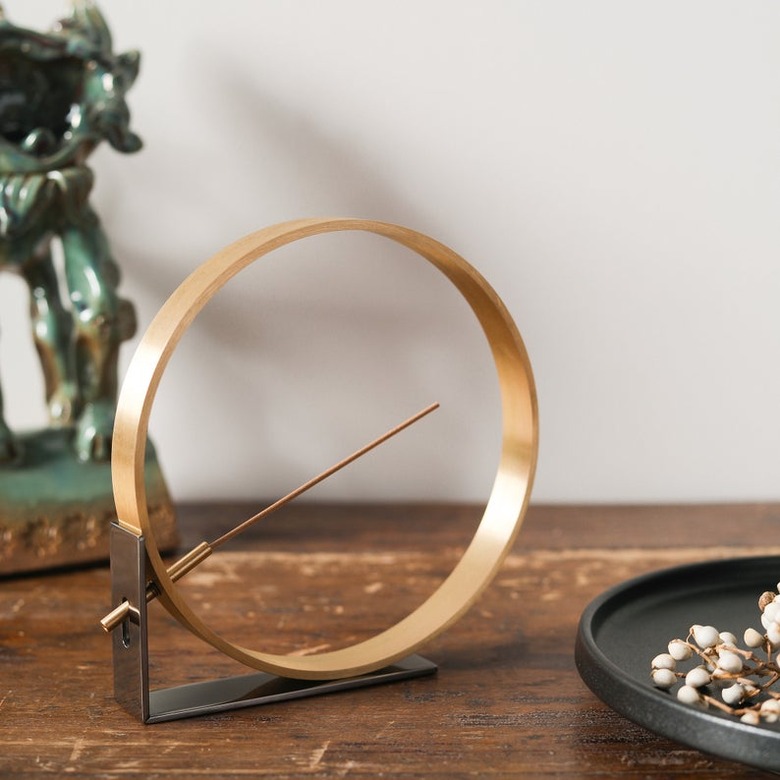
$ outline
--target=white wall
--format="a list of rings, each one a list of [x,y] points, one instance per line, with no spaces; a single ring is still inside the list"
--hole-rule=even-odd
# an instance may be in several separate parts
[[[144,324],[188,272],[224,244],[261,226],[300,216],[355,215],[404,223],[450,244],[480,269],[512,310],[534,363],[541,408],[541,444],[536,501],[758,500],[780,498],[780,262],[780,4],[766,0],[654,0],[642,3],[619,0],[429,0],[296,2],[233,0],[210,3],[103,0],[118,48],[142,49],[142,74],[130,97],[135,127],[147,146],[133,158],[102,148],[92,160],[100,178],[94,198],[124,270],[124,286]],[[319,497],[413,497],[479,499],[490,483],[497,423],[495,388],[479,334],[457,299],[413,258],[366,237],[331,237],[282,253],[224,291],[188,334],[166,376],[151,427],[176,498],[275,496],[437,397],[444,409],[320,492]],[[6,274],[0,281],[3,337],[0,352],[9,418],[20,427],[40,422],[39,381],[31,349],[11,342],[26,326],[22,286]],[[7,1],[6,10],[17,22],[46,27],[65,5],[55,0]]]

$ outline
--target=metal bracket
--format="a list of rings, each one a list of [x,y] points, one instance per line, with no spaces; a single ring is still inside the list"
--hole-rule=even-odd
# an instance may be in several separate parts
[[[316,681],[288,679],[261,672],[150,691],[148,667],[148,632],[146,590],[147,578],[147,559],[144,539],[112,523],[110,542],[113,608],[126,600],[130,607],[128,616],[112,634],[115,697],[120,704],[144,723],[154,723],[191,717],[269,703],[318,695],[418,677],[434,673],[437,668],[434,663],[418,655],[412,655],[402,661],[372,673],[347,679]]]

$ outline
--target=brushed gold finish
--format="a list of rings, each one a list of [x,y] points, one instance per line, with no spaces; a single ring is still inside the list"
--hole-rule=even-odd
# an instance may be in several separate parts
[[[204,541],[199,544],[179,559],[167,569],[168,573],[172,581],[176,581],[193,569],[209,557],[212,553],[215,546]]]
[[[213,552],[213,545],[203,541],[171,565],[166,571],[172,582],[175,582],[208,558]],[[114,630],[131,614],[130,602],[124,600],[99,621],[102,628],[107,632]],[[160,592],[156,582],[147,582],[145,594],[147,603],[158,597]]]
[[[530,363],[520,335],[502,301],[479,273],[455,252],[429,237],[404,227],[370,220],[343,218],[303,219],[266,228],[234,242],[197,268],[168,299],[151,323],[130,364],[119,399],[113,441],[112,467],[115,499],[119,523],[132,533],[145,536],[149,561],[163,605],[184,626],[222,652],[247,665],[279,676],[303,679],[334,679],[366,673],[388,665],[411,653],[453,624],[467,611],[495,575],[518,532],[527,507],[536,464],[538,441],[537,402]],[[185,330],[209,300],[238,272],[273,250],[300,239],[336,231],[368,231],[402,244],[430,262],[454,284],[472,308],[489,342],[498,376],[503,417],[501,455],[493,487],[478,529],[463,556],[444,582],[421,606],[393,626],[367,640],[342,649],[309,656],[292,656],[265,653],[231,643],[217,634],[194,613],[174,585],[155,544],[146,509],[144,461],[148,424],[154,398],[166,365]]]
[[[130,606],[128,601],[121,601],[119,605],[101,619],[100,623],[103,629],[108,633],[118,627],[130,615]],[[151,583],[147,588],[147,593],[153,588]],[[154,595],[156,596],[156,591]]]

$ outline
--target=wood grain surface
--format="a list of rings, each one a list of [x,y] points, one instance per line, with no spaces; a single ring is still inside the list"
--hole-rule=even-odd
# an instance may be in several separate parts
[[[145,727],[119,708],[113,699],[110,641],[96,623],[109,606],[109,571],[98,567],[0,579],[0,778],[24,778],[46,774],[65,778],[312,777],[401,778],[522,777],[751,778],[762,774],[663,740],[612,712],[588,691],[574,669],[573,648],[578,617],[588,602],[606,588],[626,578],[668,565],[776,550],[758,542],[777,536],[780,505],[671,507],[532,507],[516,546],[486,594],[463,620],[422,651],[440,666],[436,676],[350,692]],[[191,603],[210,624],[236,641],[274,652],[316,653],[373,634],[424,599],[457,560],[479,518],[476,508],[465,506],[350,506],[304,504],[290,507],[221,551],[181,583]],[[156,687],[248,671],[188,635],[158,606],[151,611],[151,673]],[[257,510],[257,505],[181,506],[179,511],[184,548],[216,535]]]

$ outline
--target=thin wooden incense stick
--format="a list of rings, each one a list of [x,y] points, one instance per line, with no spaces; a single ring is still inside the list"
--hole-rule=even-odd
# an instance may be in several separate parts
[[[292,501],[296,498],[432,412],[441,405],[437,402],[426,407],[311,479],[304,483],[275,502],[211,542],[202,542],[171,565],[167,571],[172,581],[176,581],[204,561],[215,550],[269,515]],[[128,602],[124,601],[99,621],[105,631],[111,631],[126,619],[131,609]],[[148,582],[146,590],[146,601],[151,601],[160,595],[155,582]]]

